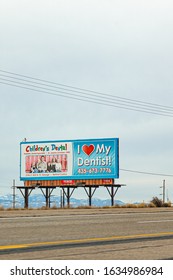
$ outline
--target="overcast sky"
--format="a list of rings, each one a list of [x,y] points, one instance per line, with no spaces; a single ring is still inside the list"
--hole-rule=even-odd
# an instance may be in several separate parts
[[[173,26],[173,2],[168,0],[82,0],[14,0],[0,0],[0,70],[3,70],[45,80],[104,93],[109,99],[109,95],[169,106],[173,106],[173,50],[173,38],[172,34]],[[0,165],[1,174],[0,181],[0,194],[6,194],[11,192],[10,187],[14,178],[17,185],[22,185],[19,179],[19,166],[20,162],[19,143],[26,137],[28,141],[116,137],[120,139],[120,178],[116,181],[127,185],[117,192],[116,198],[126,202],[141,201],[150,201],[153,196],[160,196],[163,190],[159,188],[165,178],[169,199],[173,201],[173,121],[172,117],[164,116],[129,110],[66,98],[0,84],[0,122],[1,126],[0,151],[1,158]],[[136,171],[172,175],[172,176],[155,176],[128,172],[121,169],[126,169]],[[96,190],[95,197],[108,198],[106,189]],[[86,197],[85,193],[81,191],[75,191],[74,197]]]

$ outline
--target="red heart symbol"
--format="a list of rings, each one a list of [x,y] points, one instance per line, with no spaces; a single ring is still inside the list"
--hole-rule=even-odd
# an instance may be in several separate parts
[[[88,145],[83,145],[82,148],[83,152],[89,156],[90,156],[93,151],[94,151],[95,147],[92,143],[91,145],[87,146]]]

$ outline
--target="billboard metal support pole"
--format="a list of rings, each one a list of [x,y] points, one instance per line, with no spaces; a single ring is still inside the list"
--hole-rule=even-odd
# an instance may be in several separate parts
[[[28,200],[29,196],[28,193],[28,189],[26,186],[25,191],[25,199],[24,197],[25,203],[24,208],[25,208],[29,209],[28,208],[29,203],[28,202],[29,198]]]
[[[64,190],[63,188],[62,199],[62,206],[64,209],[65,205],[65,195]]]
[[[68,187],[67,190],[67,206],[69,209],[70,205],[70,187]]]
[[[89,201],[89,206],[92,206],[92,198],[95,192],[98,187],[98,186],[85,186],[84,188],[87,195],[88,195]],[[88,187],[88,191],[87,192],[87,187]],[[92,192],[92,187],[93,187],[93,191]]]
[[[62,187],[62,208],[66,207],[65,206],[65,195],[66,197],[65,187]]]
[[[24,208],[26,208],[27,209],[29,205],[29,196],[31,193],[34,188],[35,190],[35,187],[17,187],[17,189],[19,189],[21,193],[24,198]],[[23,188],[24,192],[22,190]]]
[[[49,190],[50,189],[46,188],[46,197],[45,195],[46,201],[46,207],[49,208]]]
[[[64,209],[65,205],[65,197],[64,192],[63,190],[62,197],[62,206]]]
[[[43,194],[46,200],[46,207],[49,208],[50,208],[50,198],[53,191],[56,187],[52,186],[51,187],[47,186],[39,186],[39,189],[41,189],[41,191]],[[45,192],[42,190],[45,189]]]
[[[112,186],[107,187],[109,186],[106,186],[107,189],[109,194],[110,194],[111,198],[111,206],[114,206],[114,198],[118,190],[122,185],[110,185]],[[111,190],[109,190],[109,187],[111,187]],[[113,189],[116,188],[115,190]]]
[[[60,191],[60,208],[62,208],[62,188]]]
[[[51,195],[51,190],[49,188],[49,201],[48,199],[49,205],[49,209],[50,207],[51,199],[50,201]]]
[[[73,187],[67,186],[66,189],[67,187],[67,191],[65,191],[65,187],[63,187],[63,194],[66,196],[67,200],[67,206],[69,209],[70,205],[70,199],[73,193],[76,188],[77,187]],[[70,189],[72,189],[71,191],[70,193]]]
[[[111,186],[111,206],[114,206],[114,188],[115,187]]]
[[[92,204],[92,188],[90,186],[89,191],[89,206],[93,205]]]

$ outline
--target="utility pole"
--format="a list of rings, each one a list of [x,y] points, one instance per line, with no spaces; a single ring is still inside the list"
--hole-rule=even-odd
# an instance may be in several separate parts
[[[165,180],[163,180],[163,203],[165,203]]]
[[[169,200],[168,189],[167,190],[167,202],[169,202]]]
[[[13,192],[13,209],[15,209],[15,195],[16,197],[15,192],[15,180],[13,178],[13,188],[12,186]]]
[[[163,190],[161,196],[162,194],[162,200],[164,204],[165,202],[165,180],[163,180],[163,184],[160,188],[164,189]]]

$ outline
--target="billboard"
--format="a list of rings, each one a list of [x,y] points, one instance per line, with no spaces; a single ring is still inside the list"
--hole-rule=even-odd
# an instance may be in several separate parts
[[[73,180],[78,179],[119,178],[119,138],[104,138],[102,139],[92,139],[48,141],[26,142],[20,142],[20,180],[63,180],[69,179]]]

